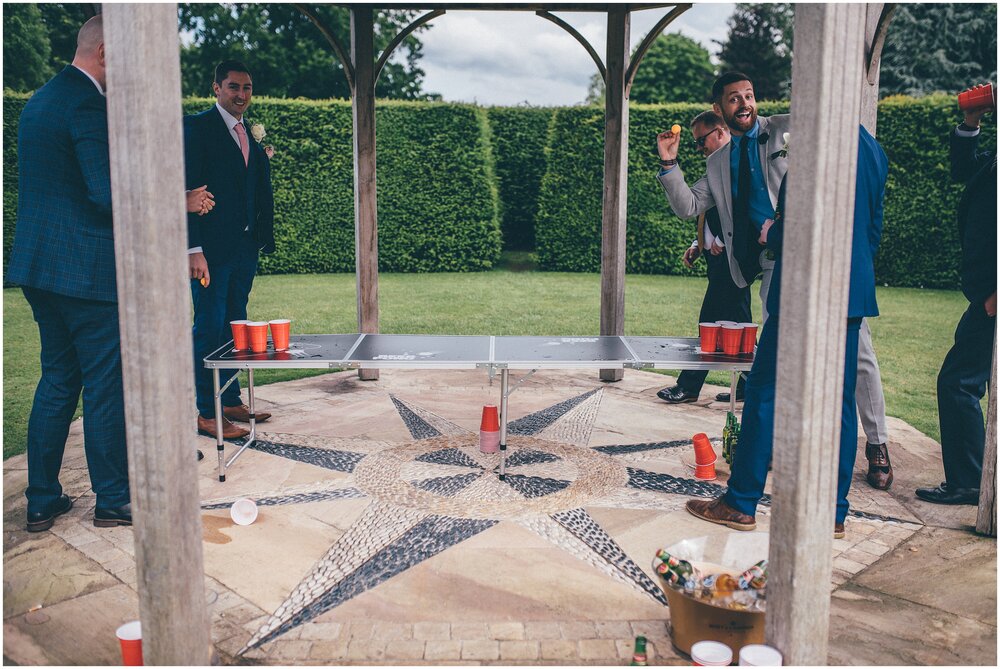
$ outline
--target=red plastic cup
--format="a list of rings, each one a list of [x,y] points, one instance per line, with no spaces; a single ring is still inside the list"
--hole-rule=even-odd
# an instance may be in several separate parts
[[[697,465],[710,465],[715,463],[717,457],[709,439],[705,433],[700,433],[693,436],[693,441],[695,456],[695,461]]]
[[[965,111],[984,108],[996,108],[996,100],[995,91],[991,82],[983,85],[979,85],[958,94],[958,102],[960,110]]]
[[[716,323],[712,322],[699,323],[700,341],[700,346],[703,353],[712,353],[716,351],[719,339],[720,326]]]
[[[255,353],[262,353],[267,351],[267,342],[268,322],[248,322],[246,326],[248,334],[250,350]]]
[[[500,440],[498,411],[496,405],[485,405],[483,408],[480,432],[480,451],[484,453],[498,453]]]
[[[722,327],[721,335],[722,343],[722,350],[725,355],[739,355],[742,343],[743,329],[738,323],[733,325],[726,325]]]
[[[736,321],[720,320],[715,323],[720,326],[720,328],[724,327],[727,325],[737,325]],[[721,330],[717,339],[717,346],[716,351],[721,352],[723,351],[722,342],[722,335]]]
[[[143,661],[142,646],[141,625],[141,621],[131,621],[120,626],[116,631],[116,635],[120,643],[122,655],[122,662],[124,666],[143,666]]]
[[[275,351],[283,351],[289,349],[290,331],[290,319],[278,319],[269,321],[269,325],[273,344]]]
[[[758,325],[754,323],[740,323],[739,325],[743,327],[743,332],[740,351],[741,354],[752,354],[755,349],[757,338]]]
[[[245,350],[249,349],[249,343],[248,334],[246,326],[249,321],[243,320],[235,320],[230,323],[232,330],[234,345],[234,350]]]

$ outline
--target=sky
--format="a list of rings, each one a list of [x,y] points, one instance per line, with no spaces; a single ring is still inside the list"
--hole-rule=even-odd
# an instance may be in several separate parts
[[[417,33],[425,46],[419,66],[425,71],[423,91],[442,94],[444,101],[477,103],[483,105],[510,105],[559,106],[579,104],[585,100],[592,75],[597,71],[594,63],[582,46],[563,29],[529,11],[501,12],[452,10],[432,21],[428,30]],[[667,27],[666,32],[679,32],[698,41],[715,57],[719,47],[712,40],[723,40],[727,32],[726,22],[735,7],[732,3],[700,3],[682,14]],[[565,12],[553,11],[555,15],[569,23],[586,38],[604,61],[605,51],[606,16],[600,13]],[[635,48],[659,19],[671,9],[665,8],[633,12],[631,26],[631,47]]]

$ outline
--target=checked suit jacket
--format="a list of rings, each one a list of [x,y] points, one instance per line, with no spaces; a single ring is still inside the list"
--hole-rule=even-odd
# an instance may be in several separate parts
[[[18,134],[18,209],[15,236],[6,278],[9,282],[76,298],[117,303],[106,104],[105,99],[88,76],[70,64],[31,96],[21,113]]]
[[[741,288],[751,284],[755,277],[744,277],[733,251],[735,244],[744,242],[738,238],[747,231],[734,230],[733,219],[732,178],[730,160],[732,146],[731,141],[707,157],[706,175],[689,187],[685,181],[683,172],[679,165],[658,178],[674,213],[681,218],[693,218],[717,206],[728,261],[732,277],[737,286]],[[767,117],[758,117],[759,124],[758,135],[759,140],[767,134],[767,142],[756,144],[760,161],[766,172],[766,180],[772,207],[777,205],[779,188],[787,169],[787,158],[778,156],[773,159],[769,157],[784,146],[783,134],[790,128],[790,116],[786,114]],[[761,253],[761,266],[768,269],[774,262],[765,258]]]
[[[261,252],[268,253],[274,252],[273,222],[274,208],[269,161],[261,146],[252,138],[249,122],[243,120],[249,143],[249,161],[245,163],[239,147],[233,139],[218,109],[214,105],[209,110],[183,118],[185,149],[186,188],[191,189],[206,185],[214,197],[217,206],[205,216],[188,213],[188,248],[201,246],[210,267],[227,261],[234,241],[248,228]]]

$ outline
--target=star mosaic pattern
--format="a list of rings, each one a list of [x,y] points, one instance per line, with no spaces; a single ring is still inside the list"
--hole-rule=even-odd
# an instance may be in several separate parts
[[[676,512],[690,497],[717,497],[725,487],[685,476],[687,469],[677,456],[677,475],[642,469],[643,459],[660,458],[672,449],[690,447],[690,440],[586,447],[604,392],[597,388],[508,423],[506,478],[499,481],[499,455],[479,452],[477,434],[398,397],[389,396],[414,440],[400,443],[287,434],[260,434],[250,449],[350,475],[272,493],[250,494],[261,507],[367,497],[371,502],[240,650],[240,655],[274,639],[448,549],[500,523],[517,523],[604,573],[666,606],[664,593],[585,509],[599,507]],[[202,509],[229,508],[236,496],[204,502]],[[854,512],[855,516],[885,520],[895,519]]]

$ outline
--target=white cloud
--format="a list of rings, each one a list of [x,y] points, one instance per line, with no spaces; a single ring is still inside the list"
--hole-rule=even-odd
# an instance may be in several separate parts
[[[589,79],[597,71],[594,63],[581,45],[561,28],[531,12],[450,11],[431,22],[431,28],[418,34],[424,45],[424,56],[419,66],[425,71],[424,91],[440,93],[446,101],[476,102],[489,105],[511,105],[527,102],[533,105],[573,105],[585,100]],[[733,11],[733,4],[700,4],[695,5],[667,27],[668,32],[678,31],[698,41],[714,55],[719,48],[712,40],[722,40],[726,34],[726,20]],[[603,14],[554,11],[584,36],[604,60],[606,21]],[[669,8],[633,12],[631,26],[631,44],[633,49]]]

